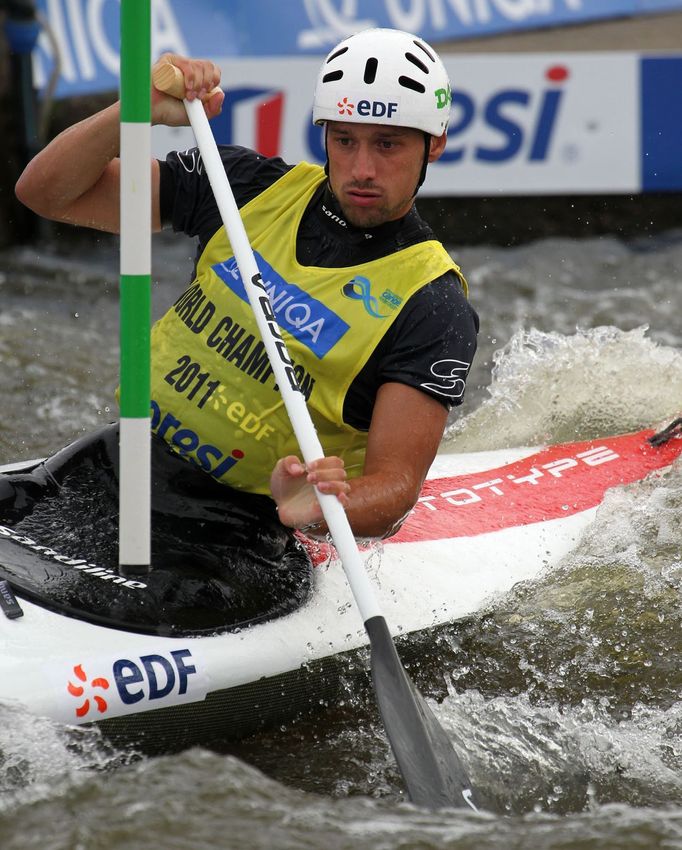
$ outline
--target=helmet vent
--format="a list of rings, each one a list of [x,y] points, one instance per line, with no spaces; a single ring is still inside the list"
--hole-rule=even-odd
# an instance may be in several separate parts
[[[337,51],[332,54],[327,58],[326,63],[327,64],[343,54],[349,50],[348,46],[344,46]]]
[[[422,42],[415,40],[413,42],[415,46],[421,49],[431,61],[435,63],[435,58],[433,54],[427,48]]]
[[[325,83],[333,82],[342,79],[344,75],[343,71],[341,69],[330,72],[323,76],[322,82]]]
[[[416,56],[409,52],[405,54],[405,58],[421,70],[423,73],[428,74],[430,69]]]
[[[401,75],[398,79],[398,83],[402,86],[409,89],[422,94],[426,92],[425,86],[421,83],[407,76]]]
[[[364,77],[363,79],[365,84],[371,84],[375,82],[378,65],[378,61],[375,57],[370,57],[367,61],[365,66]]]

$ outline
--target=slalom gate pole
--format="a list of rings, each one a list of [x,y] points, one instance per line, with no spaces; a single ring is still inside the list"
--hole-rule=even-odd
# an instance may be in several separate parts
[[[120,428],[119,565],[122,573],[129,575],[149,572],[151,560],[150,377],[151,264],[151,0],[121,0],[120,77],[120,140],[121,175],[120,180]]]

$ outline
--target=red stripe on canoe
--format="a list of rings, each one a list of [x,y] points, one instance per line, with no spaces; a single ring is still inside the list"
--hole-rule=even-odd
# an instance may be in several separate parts
[[[670,466],[682,453],[682,438],[676,437],[659,447],[653,447],[646,439],[655,432],[647,431],[589,441],[561,444],[548,447],[510,464],[472,474],[432,479],[425,482],[418,503],[390,543],[414,542],[474,536],[507,528],[529,525],[579,513],[598,506],[609,488],[643,479],[649,473]],[[332,550],[327,542],[301,537],[315,566],[328,561]]]
[[[523,526],[569,516],[595,507],[602,502],[607,489],[639,480],[651,472],[669,466],[682,452],[682,439],[676,437],[660,447],[653,447],[646,440],[654,432],[649,430],[633,434],[548,447],[522,460],[483,472],[426,481],[417,505],[391,542],[410,542],[477,535],[516,526]]]

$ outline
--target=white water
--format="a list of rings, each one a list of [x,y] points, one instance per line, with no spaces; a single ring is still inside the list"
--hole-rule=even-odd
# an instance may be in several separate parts
[[[0,748],[0,844],[4,850],[171,848],[455,848],[589,848],[682,847],[682,609],[682,464],[665,474],[610,493],[591,532],[555,572],[520,587],[443,638],[438,669],[423,672],[437,713],[475,781],[499,813],[425,813],[405,803],[391,755],[371,700],[350,692],[345,704],[243,743],[232,757],[196,750],[175,756],[126,762],[91,733],[75,732],[28,716],[17,706],[2,706]],[[627,245],[615,239],[549,240],[513,250],[486,248],[452,249],[470,278],[472,299],[481,315],[481,346],[464,406],[453,419],[445,445],[464,451],[580,439],[666,423],[682,413],[682,234]],[[39,251],[14,251],[0,257],[0,388],[5,401],[0,428],[0,462],[44,454],[115,416],[112,394],[117,372],[116,259],[114,246],[106,240],[93,250],[44,244]],[[155,252],[157,316],[186,282],[191,246],[163,240]]]

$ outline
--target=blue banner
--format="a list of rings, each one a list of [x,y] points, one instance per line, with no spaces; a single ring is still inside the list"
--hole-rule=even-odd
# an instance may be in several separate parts
[[[44,25],[33,54],[34,78],[36,87],[42,92],[52,81],[52,73],[58,73],[55,97],[64,97],[117,90],[119,85],[120,0],[37,0],[36,6],[42,13]],[[153,0],[151,13],[152,55],[154,59],[165,52],[198,57],[223,57],[249,54],[251,42],[258,34],[243,27],[242,21],[246,13],[246,4],[235,0],[228,5],[224,0],[195,0],[191,4],[184,0]]]
[[[241,11],[248,4],[248,14],[240,17],[243,38],[251,55],[324,54],[339,41],[354,32],[369,27],[391,27],[415,33],[435,45],[441,42],[540,28],[577,24],[608,18],[637,15],[666,10],[682,10],[682,0],[367,0],[351,3],[340,0],[306,0],[298,3],[267,0],[250,0],[236,4]]]
[[[682,113],[678,105],[679,94],[682,90],[682,57],[658,57],[650,59],[644,58],[641,64],[641,109],[642,191],[649,192],[682,190]]]
[[[324,55],[337,42],[360,29],[376,26],[409,30],[434,43],[537,28],[583,23],[594,20],[682,9],[682,0],[361,0],[195,0],[152,0],[153,56],[166,52],[214,58],[242,56]],[[33,55],[36,87],[43,91],[57,68],[57,97],[118,89],[119,0],[36,0],[46,24]]]

